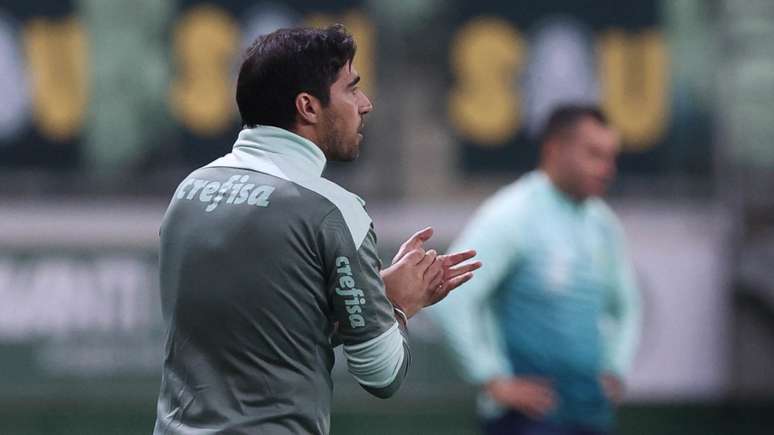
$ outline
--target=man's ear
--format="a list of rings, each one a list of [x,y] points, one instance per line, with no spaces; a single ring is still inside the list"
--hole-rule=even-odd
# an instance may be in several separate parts
[[[298,121],[305,124],[317,124],[320,120],[322,106],[318,98],[306,92],[300,92],[295,99],[295,103]]]

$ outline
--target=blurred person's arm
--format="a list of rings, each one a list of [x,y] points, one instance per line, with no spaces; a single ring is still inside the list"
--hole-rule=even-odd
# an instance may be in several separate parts
[[[477,258],[484,266],[476,273],[476,277],[451,294],[443,303],[427,311],[441,330],[447,345],[465,380],[475,385],[484,386],[497,378],[509,378],[511,373],[502,338],[491,306],[494,293],[511,268],[516,259],[518,226],[510,209],[514,205],[494,199],[486,202],[450,249],[476,249]]]
[[[611,234],[612,246],[611,283],[605,306],[605,317],[603,321],[603,331],[605,339],[605,349],[602,384],[607,395],[615,401],[619,400],[623,393],[624,380],[631,366],[639,340],[641,323],[641,310],[639,292],[637,288],[634,270],[628,251],[623,230],[617,219],[611,215]]]
[[[480,387],[485,393],[479,405],[485,414],[496,415],[507,409],[515,409],[534,419],[542,419],[555,405],[556,399],[551,380],[537,377],[513,377],[502,334],[493,311],[494,298],[497,290],[519,260],[521,241],[524,231],[519,219],[529,208],[523,199],[508,194],[507,188],[484,204],[451,249],[471,248],[476,250],[477,258],[483,266],[474,279],[449,296],[445,302],[428,311],[441,329],[447,345],[465,380]]]

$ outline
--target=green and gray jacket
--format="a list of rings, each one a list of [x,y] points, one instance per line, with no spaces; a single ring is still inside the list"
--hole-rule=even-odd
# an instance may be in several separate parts
[[[282,128],[260,127],[241,131],[231,153],[190,174],[177,189],[161,225],[160,273],[162,310],[167,331],[155,434],[259,433],[264,434],[328,434],[335,344],[341,341],[350,372],[365,389],[379,397],[388,397],[396,391],[408,370],[410,355],[403,325],[396,321],[394,310],[385,293],[372,222],[359,198],[320,176],[327,160],[315,144]]]

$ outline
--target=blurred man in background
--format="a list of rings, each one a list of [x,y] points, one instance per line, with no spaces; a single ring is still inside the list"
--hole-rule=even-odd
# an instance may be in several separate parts
[[[431,310],[467,379],[483,388],[478,406],[487,435],[522,434],[603,434],[611,432],[613,420],[612,406],[622,397],[624,376],[632,358],[639,327],[639,305],[632,269],[625,249],[622,228],[613,213],[600,198],[615,175],[619,139],[597,107],[564,106],[553,111],[542,134],[540,168],[499,191],[482,206],[455,244],[473,247],[486,267],[460,292],[455,294],[443,305]]]
[[[236,99],[244,126],[231,153],[190,174],[178,187],[162,222],[160,260],[162,308],[167,334],[155,434],[259,433],[264,434],[328,434],[335,344],[342,343],[350,372],[367,391],[383,399],[397,391],[409,367],[410,355],[406,334],[407,322],[417,311],[444,298],[451,290],[471,278],[479,263],[459,264],[475,255],[471,250],[444,257],[422,247],[432,234],[430,227],[417,233],[400,248],[392,266],[382,271],[372,222],[359,198],[321,176],[327,160],[352,161],[358,157],[364,117],[373,109],[370,100],[358,87],[359,75],[352,65],[356,47],[353,38],[341,25],[323,29],[282,29],[259,38],[248,51],[238,77]]]

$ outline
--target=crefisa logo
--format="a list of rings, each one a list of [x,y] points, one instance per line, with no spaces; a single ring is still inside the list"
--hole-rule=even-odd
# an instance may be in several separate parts
[[[346,297],[345,302],[346,310],[349,315],[348,318],[352,328],[363,327],[365,323],[364,317],[360,314],[362,310],[361,306],[366,303],[365,296],[362,290],[355,287],[355,282],[353,278],[349,258],[342,256],[335,259],[338,275],[339,273],[339,286],[336,290],[336,293],[341,296]]]
[[[217,208],[225,198],[225,204],[246,204],[266,208],[269,204],[269,199],[275,188],[267,185],[257,185],[253,183],[248,183],[250,177],[246,175],[233,175],[224,183],[204,179],[188,178],[179,186],[176,195],[177,199],[198,200],[207,204],[205,211],[210,212]]]

